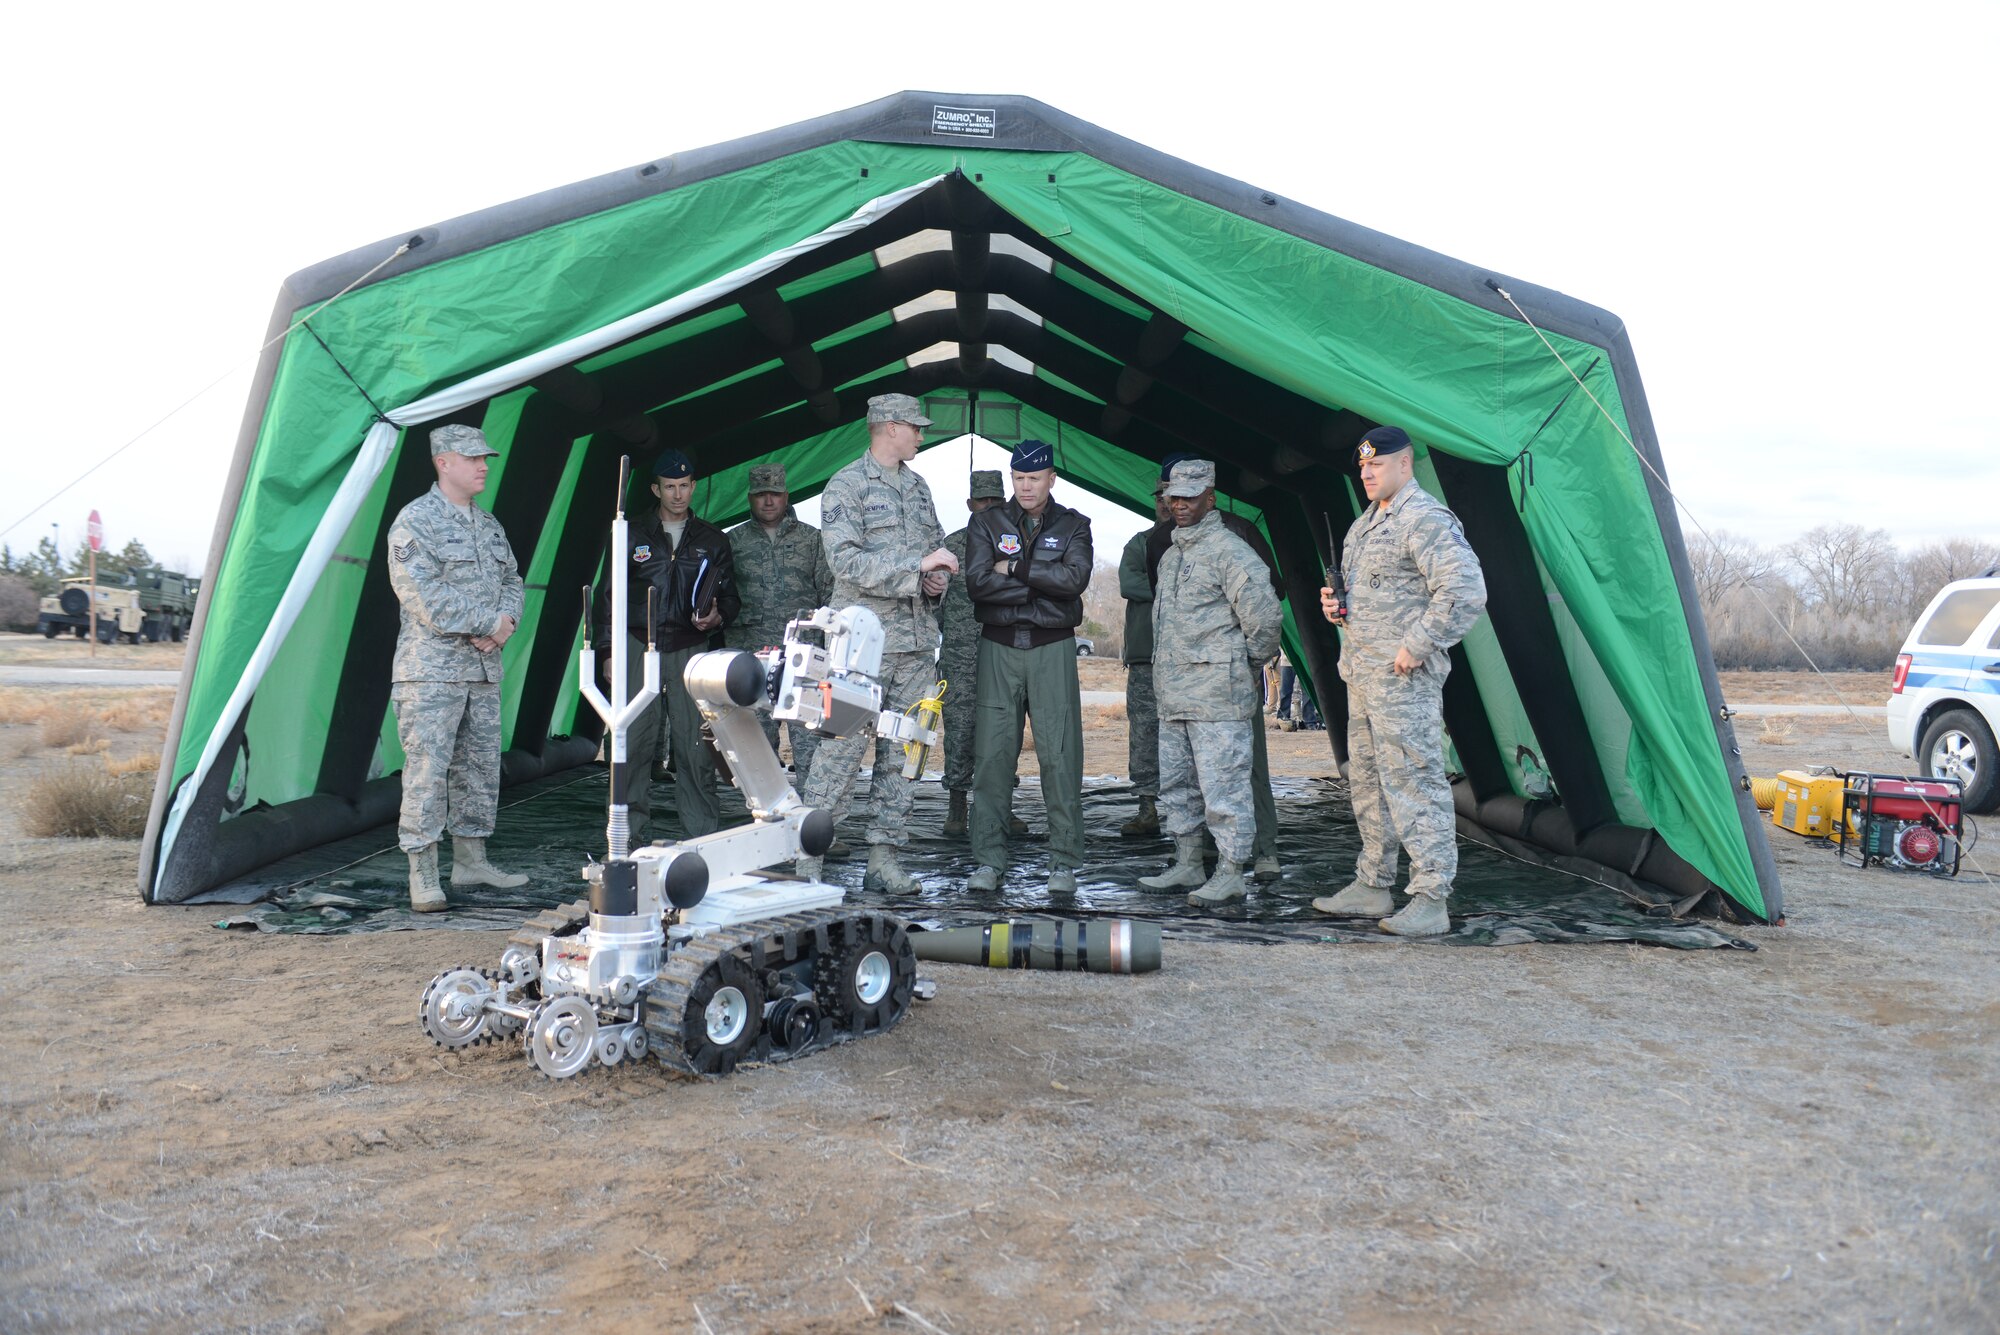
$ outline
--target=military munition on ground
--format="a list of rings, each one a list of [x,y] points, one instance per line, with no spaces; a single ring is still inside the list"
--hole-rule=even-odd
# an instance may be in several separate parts
[[[1113,973],[1146,973],[1159,969],[1161,962],[1161,932],[1158,924],[1126,919],[1074,920],[1031,919],[989,922],[985,924],[911,934],[913,947],[918,960],[1002,968]]]
[[[900,1022],[921,988],[907,925],[892,915],[845,907],[841,888],[764,869],[823,854],[834,836],[831,815],[803,805],[763,733],[754,706],[768,698],[776,715],[833,738],[872,724],[882,737],[905,744],[906,766],[937,739],[935,730],[880,707],[881,622],[865,608],[820,609],[789,624],[783,651],[704,653],[689,660],[683,678],[753,816],[751,823],[688,840],[630,850],[627,802],[629,783],[626,732],[660,689],[656,617],[650,606],[642,683],[628,695],[626,478],[620,472],[619,507],[612,526],[612,636],[609,697],[599,690],[587,623],[578,669],[583,693],[607,724],[610,740],[608,859],[583,868],[589,897],[541,914],[513,934],[496,969],[457,967],[435,977],[422,994],[423,1031],[448,1049],[503,1039],[519,1041],[536,1069],[555,1079],[651,1054],[673,1068],[700,1075],[724,1075],[746,1058],[790,1058],[837,1042],[884,1033]]]

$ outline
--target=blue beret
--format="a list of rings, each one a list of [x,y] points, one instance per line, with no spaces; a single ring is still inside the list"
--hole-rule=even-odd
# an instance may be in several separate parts
[[[1410,448],[1411,440],[1407,433],[1400,428],[1392,426],[1379,426],[1364,434],[1356,450],[1356,463],[1366,462],[1380,456],[1395,453]]]
[[[656,477],[665,478],[679,478],[691,476],[693,471],[690,461],[685,454],[677,449],[670,448],[662,452],[656,459],[653,470]]]
[[[1173,453],[1166,456],[1161,464],[1159,481],[1163,483],[1170,481],[1173,467],[1177,464],[1198,457],[1190,453]]]
[[[1052,469],[1054,465],[1053,449],[1048,443],[1035,439],[1025,439],[1016,446],[1011,457],[1011,467],[1014,471],[1035,472]]]

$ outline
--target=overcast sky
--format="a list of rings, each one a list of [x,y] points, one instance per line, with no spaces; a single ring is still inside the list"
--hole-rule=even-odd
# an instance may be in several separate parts
[[[94,506],[114,547],[138,536],[161,558],[204,562],[259,343],[284,276],[352,247],[575,180],[851,106],[905,88],[1028,95],[1168,153],[1377,229],[1611,309],[1628,324],[1673,483],[1700,523],[1774,544],[1826,520],[1883,527],[1905,547],[1955,533],[2000,541],[2000,410],[1991,391],[1996,366],[1992,71],[2000,54],[2000,5],[1731,5],[1285,6],[1185,9],[1040,5],[856,7],[607,5],[443,5],[30,7],[11,21],[4,106],[9,163],[7,361],[22,396],[0,461],[0,538],[21,551],[61,524],[67,550]],[[223,382],[53,504],[43,499],[226,371]],[[939,501],[947,530],[962,522],[962,488]]]

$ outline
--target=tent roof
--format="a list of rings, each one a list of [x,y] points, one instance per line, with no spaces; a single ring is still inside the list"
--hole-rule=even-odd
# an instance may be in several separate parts
[[[1448,718],[1478,825],[1489,800],[1525,801],[1519,749],[1546,756],[1577,837],[1598,829],[1659,830],[1678,857],[1755,913],[1777,892],[1759,827],[1733,792],[1728,733],[1636,366],[1618,319],[1573,299],[1456,261],[1193,166],[1024,98],[907,93],[765,134],[662,159],[398,236],[301,271],[284,284],[271,332],[336,299],[267,353],[251,398],[148,847],[147,894],[170,898],[222,871],[214,855],[189,856],[186,876],[164,866],[198,807],[197,826],[231,824],[220,757],[232,727],[258,761],[240,799],[362,809],[365,788],[401,762],[381,727],[394,614],[378,550],[387,517],[427,481],[427,456],[368,423],[479,422],[507,451],[488,493],[534,583],[560,590],[592,579],[602,559],[601,525],[566,521],[577,496],[598,496],[619,455],[681,445],[709,479],[703,510],[722,522],[741,516],[741,470],[777,454],[804,495],[858,451],[864,399],[890,389],[926,394],[937,416],[999,436],[1016,413],[1065,446],[1064,472],[1099,493],[1147,509],[1153,460],[1180,450],[1216,458],[1223,489],[1265,520],[1298,602],[1318,583],[1317,551],[1354,511],[1345,478],[1354,438],[1380,420],[1405,425],[1423,446],[1426,482],[1457,508],[1492,580],[1531,605],[1470,637]],[[510,646],[509,746],[539,759],[575,719],[566,600]],[[1324,693],[1334,682],[1331,634],[1309,617],[1288,638]]]

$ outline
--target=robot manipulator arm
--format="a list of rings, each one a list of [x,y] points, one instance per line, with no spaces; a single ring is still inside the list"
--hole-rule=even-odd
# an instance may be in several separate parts
[[[878,616],[863,606],[822,608],[788,624],[773,712],[775,718],[795,721],[824,736],[838,739],[872,726],[880,738],[905,745],[905,777],[920,773],[928,748],[938,741],[934,718],[928,727],[917,717],[882,709],[882,689],[879,682],[884,637]],[[801,632],[819,630],[827,641],[823,647],[802,638]]]

